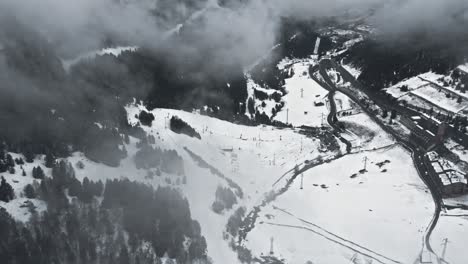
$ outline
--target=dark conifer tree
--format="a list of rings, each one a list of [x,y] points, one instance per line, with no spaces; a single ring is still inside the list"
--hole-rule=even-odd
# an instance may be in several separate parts
[[[15,160],[16,164],[19,165],[24,165],[24,161],[21,157],[16,159]]]
[[[45,174],[41,167],[39,166],[35,167],[34,166],[32,173],[33,178],[38,179],[43,179],[45,178]]]
[[[12,187],[9,183],[8,184],[3,176],[1,177],[0,188],[0,200],[6,202],[7,202],[11,201],[14,197],[14,191]]]
[[[35,160],[34,159],[35,156],[32,150],[32,147],[31,146],[27,146],[25,149],[24,154],[26,161],[26,162],[31,163]]]
[[[15,163],[11,155],[9,154],[7,154],[6,157],[6,163],[8,167],[14,167],[15,165]]]
[[[46,156],[45,159],[45,166],[48,168],[53,168],[55,164],[56,160],[53,154],[49,152]]]
[[[26,198],[31,199],[37,198],[36,197],[36,193],[33,186],[31,184],[27,184],[29,185],[26,185],[24,189],[24,193],[26,197]]]

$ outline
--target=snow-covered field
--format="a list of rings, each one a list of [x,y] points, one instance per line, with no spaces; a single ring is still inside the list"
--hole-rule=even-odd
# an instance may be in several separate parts
[[[427,72],[403,81],[390,87],[385,89],[386,92],[395,98],[406,101],[408,104],[428,109],[432,108],[440,110],[443,112],[458,113],[468,108],[468,101],[465,94],[455,90],[453,87],[444,87],[442,82],[438,81],[445,76],[431,72]],[[400,88],[405,86],[409,89],[406,90]],[[456,101],[461,98],[461,102]]]
[[[24,194],[24,190],[25,186],[29,184],[33,184],[35,180],[32,176],[32,171],[34,167],[41,166],[41,167],[46,175],[50,175],[51,169],[46,168],[44,165],[44,156],[38,156],[34,162],[30,163],[26,163],[20,166],[16,166],[14,174],[9,173],[5,173],[1,175],[5,178],[8,183],[13,187],[16,196],[15,199],[7,203],[0,201],[0,206],[6,209],[9,214],[13,216],[17,220],[22,222],[26,222],[29,220],[30,214],[29,208],[25,206],[25,202],[30,201],[34,206],[37,212],[39,213],[45,210],[46,206],[44,202],[40,200],[36,199],[29,199],[25,198]],[[13,159],[21,158],[25,160],[24,156],[13,153],[9,153]],[[23,170],[26,174],[26,176],[22,176]]]
[[[460,264],[467,263],[468,257],[468,253],[466,248],[468,221],[468,211],[456,209],[454,210],[450,210],[441,214],[437,225],[431,237],[431,243],[438,256],[446,261],[445,263],[449,263],[453,264],[458,263]]]
[[[458,68],[459,69],[467,73],[468,73],[468,64],[462,64],[464,65],[459,65]]]
[[[353,154],[304,172],[304,183],[303,190],[300,189],[300,180],[296,180],[290,190],[281,196],[261,213],[261,222],[247,237],[247,248],[253,248],[256,254],[268,254],[270,237],[274,237],[274,252],[277,257],[287,259],[289,263],[305,263],[309,261],[316,263],[348,263],[356,254],[369,260],[380,260],[386,263],[393,263],[390,259],[405,263],[412,263],[418,256],[426,226],[430,222],[434,208],[431,196],[413,166],[410,154],[397,145],[391,149]],[[363,167],[363,160],[366,156],[368,160],[366,173],[358,173]]]
[[[428,82],[416,76],[408,79],[390,87],[385,89],[386,92],[396,98],[400,98],[402,96],[407,94],[411,91],[415,90],[423,86],[428,84]],[[408,87],[408,91],[401,91],[401,87],[404,87],[402,86],[406,86]]]
[[[352,65],[344,64],[342,64],[343,68],[349,72],[353,77],[357,79],[361,74],[362,72],[361,70],[357,68]]]
[[[350,100],[347,96],[340,92],[335,92],[334,98],[336,103],[337,109],[337,113],[344,111],[352,111],[355,109],[357,105]]]
[[[464,102],[458,103],[457,101],[457,97],[452,96],[449,98],[446,96],[447,92],[433,85],[427,85],[411,92],[412,94],[430,102],[431,102],[436,106],[454,113],[457,113],[462,110],[468,107],[468,102]]]
[[[353,151],[366,150],[371,150],[389,146],[395,143],[394,139],[386,133],[364,113],[354,114],[355,115],[343,116],[338,119],[345,124],[345,131],[347,132],[342,135],[351,142],[353,146]]]
[[[321,126],[322,122],[326,123],[326,117],[328,114],[328,110],[326,106],[326,97],[328,92],[310,77],[309,72],[309,67],[311,63],[307,61],[303,61],[292,64],[291,69],[294,75],[290,78],[285,80],[285,88],[287,93],[283,98],[285,105],[275,118],[275,119],[284,123],[289,123],[295,126],[299,126],[303,125],[310,126]]]

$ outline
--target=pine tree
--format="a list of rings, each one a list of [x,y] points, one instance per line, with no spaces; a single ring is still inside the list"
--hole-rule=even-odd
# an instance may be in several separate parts
[[[387,118],[388,114],[388,111],[384,109],[382,111],[382,118]]]
[[[45,158],[45,166],[48,168],[53,168],[56,162],[56,160],[52,153],[50,152],[48,152]]]
[[[14,167],[15,165],[15,163],[11,155],[9,154],[7,154],[6,157],[6,163],[8,167]]]
[[[44,179],[45,177],[45,176],[44,172],[40,166],[36,166],[38,167],[34,167],[32,173],[33,178],[38,179]]]
[[[14,197],[14,191],[12,187],[9,183],[8,184],[3,176],[1,177],[0,188],[0,200],[6,202],[7,202],[11,201]]]
[[[26,198],[31,199],[37,198],[36,197],[36,193],[33,186],[31,184],[27,184],[29,185],[26,185],[24,189],[24,193],[26,197]]]
[[[15,160],[16,164],[19,165],[24,165],[25,164],[23,159],[21,157],[16,159]]]
[[[31,146],[27,146],[25,151],[24,154],[26,161],[26,162],[31,163],[35,160],[34,159],[35,156],[32,150]]]
[[[83,180],[82,187],[82,191],[80,196],[79,197],[80,200],[85,203],[90,203],[93,199],[93,190],[92,185],[88,178],[86,176]]]

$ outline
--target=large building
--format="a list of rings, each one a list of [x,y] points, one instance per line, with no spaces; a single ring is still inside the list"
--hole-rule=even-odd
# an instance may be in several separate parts
[[[436,175],[442,190],[443,194],[447,196],[458,195],[468,192],[468,184],[467,175],[458,170],[456,166],[451,162],[440,157],[437,153],[432,151],[426,155],[427,161],[432,173]]]

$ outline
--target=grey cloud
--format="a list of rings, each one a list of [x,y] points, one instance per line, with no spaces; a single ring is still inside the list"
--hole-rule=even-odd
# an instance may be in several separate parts
[[[44,33],[57,47],[60,53],[65,56],[100,47],[109,35],[129,44],[168,48],[174,53],[195,52],[200,48],[210,47],[217,50],[213,54],[221,60],[234,59],[247,63],[264,54],[274,45],[280,18],[287,17],[301,19],[311,19],[330,16],[339,17],[347,11],[366,12],[372,8],[374,12],[369,21],[376,26],[383,35],[393,36],[397,39],[419,31],[432,32],[436,35],[464,35],[468,16],[467,7],[468,3],[464,0],[288,0],[223,0],[222,3],[231,2],[228,8],[220,8],[214,0],[81,0],[3,0],[0,4],[0,9],[13,14],[21,21]],[[184,43],[172,43],[164,46],[160,43],[168,30],[187,19],[193,11],[202,9],[207,3],[211,6],[204,15],[201,25],[194,33],[191,41]]]
[[[376,12],[372,19],[382,33],[397,36],[415,33],[426,32],[435,36],[444,35],[448,36],[457,34],[466,35],[467,31],[466,27],[468,24],[468,2],[464,0],[409,0],[407,1],[394,1],[386,4]]]

